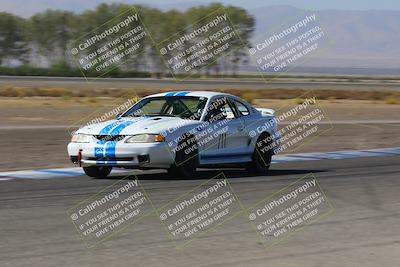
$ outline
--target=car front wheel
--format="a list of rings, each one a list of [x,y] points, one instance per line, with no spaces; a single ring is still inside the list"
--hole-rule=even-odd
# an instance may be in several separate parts
[[[168,176],[171,178],[192,178],[195,172],[198,165],[198,149],[197,144],[194,137],[190,136],[179,142],[177,151],[176,152],[175,161],[168,170]]]
[[[266,174],[268,171],[272,160],[273,150],[273,142],[270,135],[266,133],[264,133],[259,136],[255,145],[254,151],[252,157],[252,162],[247,166],[247,170],[253,172],[255,172],[261,174]]]
[[[83,169],[86,175],[90,176],[88,177],[99,178],[103,178],[107,177],[110,173],[112,169],[112,167],[108,166],[90,166],[88,167],[83,167]]]

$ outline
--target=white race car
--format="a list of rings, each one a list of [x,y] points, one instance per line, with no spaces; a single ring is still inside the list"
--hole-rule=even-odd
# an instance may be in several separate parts
[[[188,92],[181,91],[156,94],[145,97],[135,104],[125,112],[113,120],[85,126],[75,132],[68,146],[68,153],[72,162],[81,166],[87,175],[93,177],[106,177],[114,167],[133,169],[167,169],[169,174],[174,177],[192,177],[197,167],[217,167],[223,165],[245,166],[249,170],[263,173],[267,172],[273,155],[279,144],[279,136],[273,109],[256,109],[245,101],[233,95],[215,92],[201,91]]]

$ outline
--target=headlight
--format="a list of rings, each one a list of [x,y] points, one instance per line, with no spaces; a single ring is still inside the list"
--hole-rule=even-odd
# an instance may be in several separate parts
[[[148,143],[159,142],[163,142],[165,141],[165,137],[159,134],[136,134],[138,135],[134,135],[126,140],[125,143]]]
[[[94,137],[92,135],[80,134],[74,134],[71,140],[71,142],[76,143],[89,143],[93,141],[94,141]]]

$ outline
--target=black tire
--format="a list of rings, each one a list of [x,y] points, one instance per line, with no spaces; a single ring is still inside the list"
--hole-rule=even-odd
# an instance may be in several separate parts
[[[198,165],[198,147],[194,136],[189,136],[184,139],[178,143],[178,148],[182,149],[177,149],[174,163],[171,166],[168,170],[168,176],[171,178],[191,178],[194,176],[196,169]]]
[[[91,166],[87,167],[83,167],[83,169],[86,175],[90,177],[97,178],[103,178],[107,177],[110,173],[112,169],[112,167],[108,166]]]
[[[268,133],[262,133],[258,138],[256,143],[252,157],[252,162],[248,165],[246,169],[251,172],[261,174],[267,174],[272,160],[273,150],[273,143],[272,139]]]

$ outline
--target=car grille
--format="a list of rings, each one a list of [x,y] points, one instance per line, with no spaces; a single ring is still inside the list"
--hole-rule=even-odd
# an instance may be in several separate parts
[[[126,136],[127,135],[95,135],[94,137],[99,140],[102,141],[119,141],[123,140]]]

